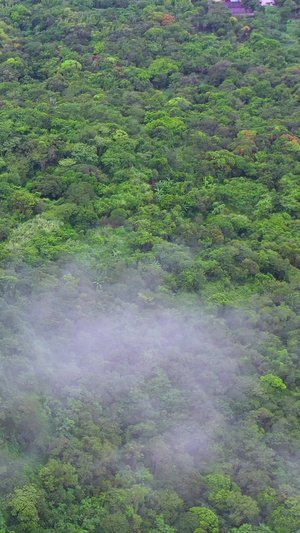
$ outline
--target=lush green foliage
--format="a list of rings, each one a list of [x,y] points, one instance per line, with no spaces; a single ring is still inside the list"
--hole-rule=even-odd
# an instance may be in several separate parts
[[[299,533],[300,523],[300,350],[300,211],[299,60],[300,40],[298,0],[278,0],[278,8],[260,8],[251,1],[256,17],[236,20],[223,4],[194,0],[140,0],[54,0],[30,1],[0,0],[0,100],[1,113],[0,196],[1,379],[0,428],[0,533]]]

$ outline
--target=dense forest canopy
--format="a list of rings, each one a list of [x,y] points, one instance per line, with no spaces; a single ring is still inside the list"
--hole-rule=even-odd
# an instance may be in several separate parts
[[[300,178],[300,0],[277,0],[277,8],[259,6],[256,0],[244,0],[256,17],[234,17],[224,4],[202,0],[23,0],[0,0],[0,262],[1,319],[0,450],[0,533],[300,533]]]

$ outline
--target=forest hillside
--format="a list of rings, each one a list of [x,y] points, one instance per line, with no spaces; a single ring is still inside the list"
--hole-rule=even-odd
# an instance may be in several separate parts
[[[0,533],[300,533],[300,74],[300,0],[277,0],[277,7],[260,7],[256,0],[245,0],[245,4],[256,16],[234,17],[224,3],[201,0],[0,0],[0,306]]]

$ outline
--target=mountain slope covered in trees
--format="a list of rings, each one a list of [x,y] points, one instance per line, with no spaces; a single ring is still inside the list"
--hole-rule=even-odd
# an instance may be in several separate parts
[[[259,8],[254,1],[246,4],[255,10],[255,18],[234,18],[224,4],[203,1],[53,0],[0,0],[0,25],[0,240],[1,341],[0,352],[0,533],[299,533],[300,529],[300,191],[300,33],[298,0],[278,0],[276,8]]]

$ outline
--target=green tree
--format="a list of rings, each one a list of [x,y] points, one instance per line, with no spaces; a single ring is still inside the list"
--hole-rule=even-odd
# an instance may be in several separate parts
[[[23,531],[33,532],[37,531],[39,521],[39,517],[37,504],[42,495],[41,491],[39,491],[35,485],[29,485],[21,489],[16,489],[14,493],[9,496],[7,506],[13,517],[16,517],[17,522],[23,529]]]

